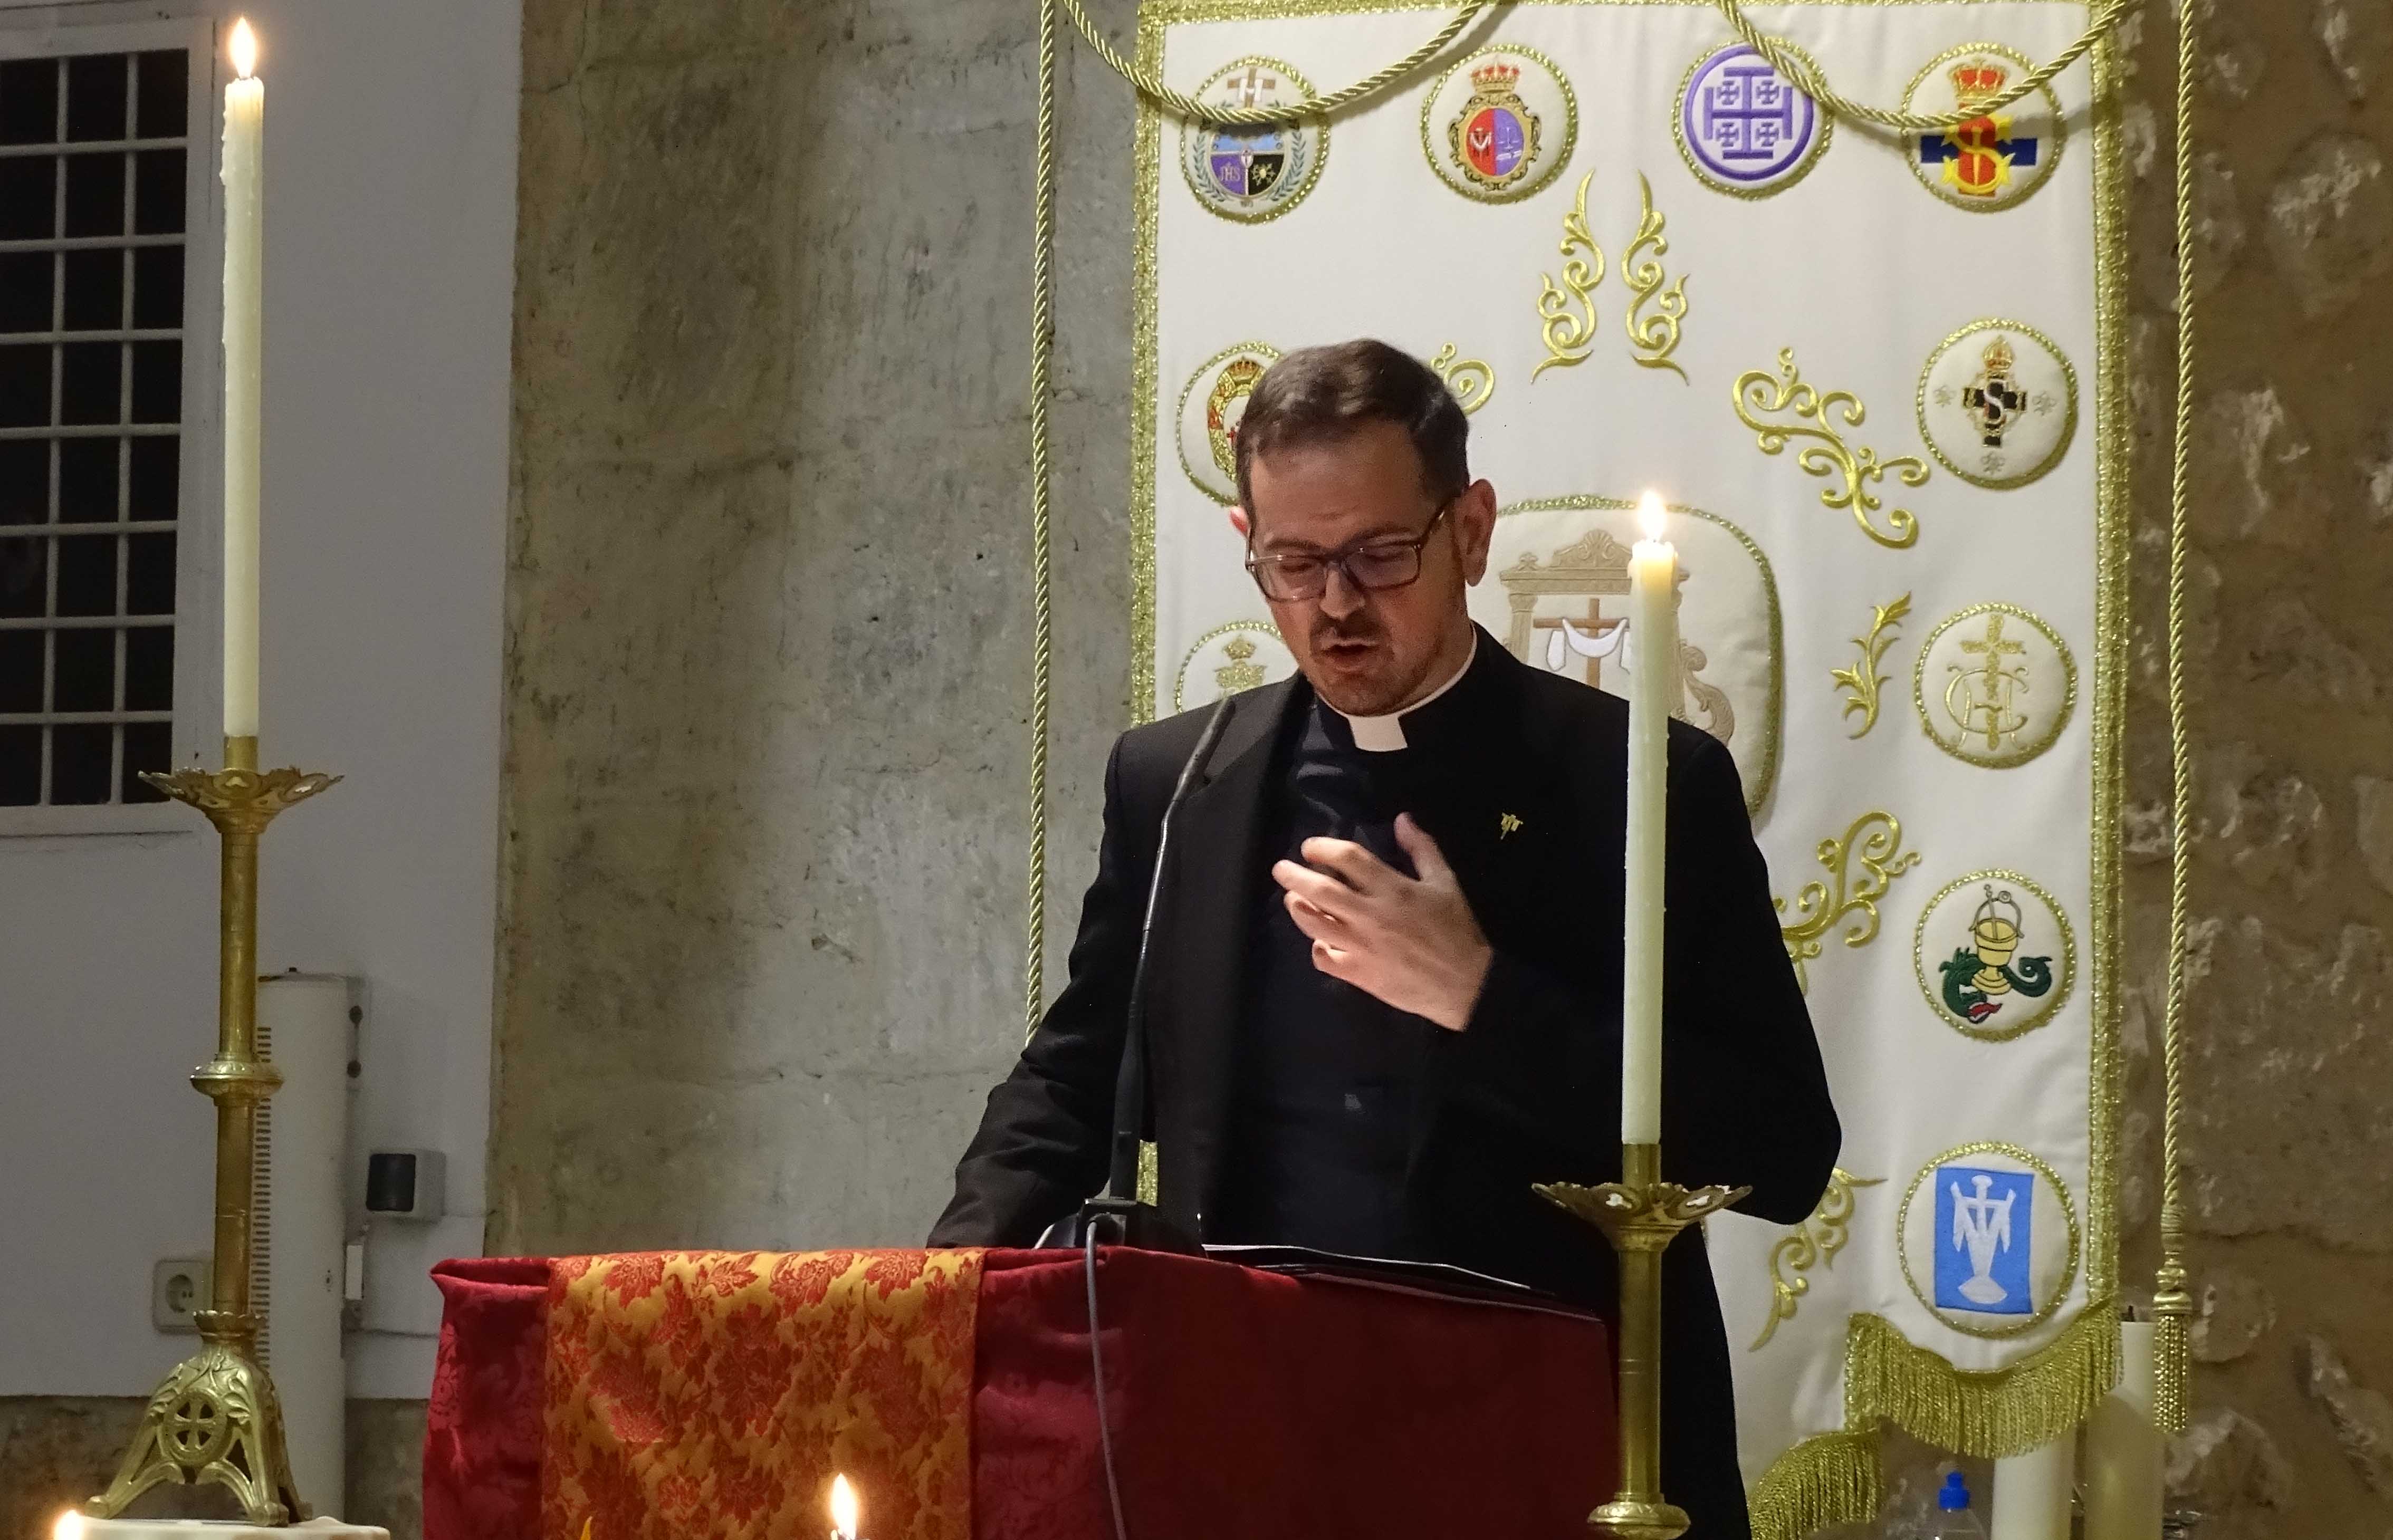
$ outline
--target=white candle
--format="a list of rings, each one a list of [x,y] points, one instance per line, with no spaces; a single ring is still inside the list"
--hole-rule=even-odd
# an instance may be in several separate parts
[[[224,732],[227,737],[255,737],[258,732],[259,516],[263,86],[254,75],[256,47],[255,35],[245,19],[236,21],[229,43],[232,60],[240,77],[226,86],[221,175],[225,191],[223,294],[224,430],[223,494],[224,546]]]
[[[2071,1500],[2074,1467],[2075,1437],[2073,1430],[2022,1455],[1995,1460],[1992,1497],[1991,1540],[2069,1540]]]
[[[2087,1421],[2086,1460],[2086,1540],[2158,1540],[2163,1508],[2163,1443],[2153,1421],[2155,1323],[2131,1321],[2121,1324],[2121,1377]]]
[[[1662,1018],[1667,727],[1677,698],[1676,553],[1662,538],[1665,510],[1658,494],[1648,491],[1639,511],[1644,538],[1632,550],[1629,642],[1632,656],[1628,777],[1621,1138],[1625,1143],[1659,1143],[1661,1129]]]

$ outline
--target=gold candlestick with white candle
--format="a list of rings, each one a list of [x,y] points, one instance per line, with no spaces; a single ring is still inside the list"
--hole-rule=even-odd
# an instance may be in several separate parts
[[[1589,1526],[1618,1540],[1676,1540],[1690,1525],[1687,1513],[1664,1500],[1660,1483],[1660,1329],[1662,1254],[1682,1230],[1742,1197],[1748,1189],[1711,1186],[1690,1189],[1661,1180],[1661,1101],[1668,723],[1679,703],[1676,554],[1663,538],[1667,511],[1658,495],[1648,491],[1640,507],[1643,539],[1634,547],[1628,645],[1631,650],[1625,875],[1621,1181],[1592,1187],[1568,1182],[1537,1185],[1538,1194],[1603,1231],[1618,1256],[1617,1374],[1618,1486],[1615,1497],[1589,1514]]]
[[[289,768],[260,771],[257,736],[257,516],[258,196],[262,87],[255,77],[255,38],[243,20],[230,39],[238,78],[227,86],[225,132],[226,606],[224,767],[142,773],[144,781],[203,814],[220,836],[218,1038],[214,1057],[191,1072],[191,1084],[216,1104],[213,1272],[209,1307],[194,1312],[202,1348],[174,1369],[150,1399],[132,1442],[106,1492],[83,1506],[93,1520],[114,1520],[152,1487],[217,1484],[230,1491],[252,1525],[269,1527],[309,1517],[291,1474],[274,1383],[258,1358],[264,1319],[253,1294],[259,1111],[281,1079],[259,1050],[256,1025],[258,848],[265,829],[283,810],[327,789],[337,777]]]
[[[232,30],[229,52],[239,77],[226,85],[221,173],[224,193],[223,329],[224,393],[223,524],[223,690],[224,735],[229,738],[255,738],[259,729],[259,511],[262,312],[262,180],[263,82],[255,77],[256,39],[244,18]]]

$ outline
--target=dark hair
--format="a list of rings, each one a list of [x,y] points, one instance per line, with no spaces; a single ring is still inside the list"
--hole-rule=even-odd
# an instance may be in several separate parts
[[[1460,494],[1471,483],[1467,454],[1468,425],[1463,411],[1440,376],[1412,356],[1378,339],[1359,339],[1292,351],[1274,363],[1255,385],[1236,431],[1236,474],[1240,504],[1251,515],[1250,467],[1254,459],[1278,450],[1338,441],[1376,422],[1393,423],[1405,430],[1419,459],[1425,492],[1441,504]]]

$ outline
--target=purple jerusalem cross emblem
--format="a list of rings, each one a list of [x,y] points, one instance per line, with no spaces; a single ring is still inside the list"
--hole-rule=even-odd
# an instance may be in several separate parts
[[[1730,191],[1766,192],[1798,177],[1820,145],[1824,126],[1815,102],[1777,72],[1747,45],[1738,43],[1722,47],[1703,59],[1691,72],[1680,104],[1680,132],[1690,160],[1704,177]]]

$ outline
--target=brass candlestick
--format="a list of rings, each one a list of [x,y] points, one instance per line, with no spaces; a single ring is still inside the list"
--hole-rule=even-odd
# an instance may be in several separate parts
[[[256,1111],[281,1084],[281,1076],[256,1053],[256,907],[259,836],[280,812],[330,787],[341,777],[286,769],[259,772],[255,737],[226,737],[224,769],[143,773],[142,780],[202,812],[221,836],[219,1038],[215,1059],[192,1071],[191,1083],[217,1106],[212,1308],[195,1312],[203,1347],[171,1372],[148,1403],[138,1430],[106,1493],[84,1505],[86,1516],[113,1519],[153,1485],[214,1483],[231,1489],[252,1524],[272,1526],[310,1517],[290,1472],[279,1402],[270,1377],[255,1357],[261,1323],[251,1308]]]
[[[1682,1230],[1744,1196],[1751,1189],[1711,1186],[1690,1189],[1661,1181],[1658,1143],[1623,1144],[1623,1181],[1590,1187],[1571,1183],[1538,1184],[1536,1192],[1603,1232],[1618,1258],[1618,1388],[1619,1488],[1613,1500],[1591,1511],[1589,1526],[1622,1540],[1675,1540],[1690,1527],[1687,1513],[1663,1500],[1660,1477],[1660,1333],[1662,1254]]]

